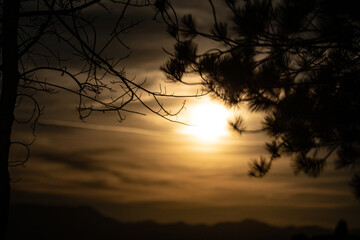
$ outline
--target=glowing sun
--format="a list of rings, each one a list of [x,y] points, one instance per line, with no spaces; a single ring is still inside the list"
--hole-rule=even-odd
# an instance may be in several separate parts
[[[190,126],[185,127],[184,132],[191,135],[195,136],[200,139],[206,141],[215,141],[220,137],[224,136],[228,134],[228,119],[230,116],[230,111],[223,106],[216,103],[208,102],[193,106],[189,109],[190,111],[188,117]]]

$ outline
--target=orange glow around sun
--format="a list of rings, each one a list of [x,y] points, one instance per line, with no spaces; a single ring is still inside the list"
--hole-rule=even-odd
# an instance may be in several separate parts
[[[189,107],[188,119],[187,124],[188,123],[192,126],[186,126],[182,132],[186,134],[192,135],[203,141],[210,141],[212,142],[217,140],[221,137],[225,136],[229,134],[228,127],[228,119],[231,115],[231,112],[224,107],[223,105],[209,101],[209,102],[199,104]]]

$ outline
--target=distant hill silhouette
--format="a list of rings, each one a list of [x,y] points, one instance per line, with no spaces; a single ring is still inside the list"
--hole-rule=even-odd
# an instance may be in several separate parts
[[[20,205],[11,207],[9,234],[9,240],[25,239],[48,240],[91,240],[95,239],[104,240],[112,239],[121,240],[143,240],[147,239],[160,240],[199,240],[203,239],[210,240],[231,240],[235,239],[248,240],[275,240],[332,239],[333,230],[316,227],[276,227],[254,220],[246,220],[239,222],[229,222],[219,223],[215,225],[190,225],[183,223],[159,224],[152,221],[146,221],[135,223],[121,223],[114,219],[104,216],[93,209],[88,207],[46,206]],[[318,236],[315,238],[308,238],[305,236]],[[359,236],[350,238],[360,240]]]

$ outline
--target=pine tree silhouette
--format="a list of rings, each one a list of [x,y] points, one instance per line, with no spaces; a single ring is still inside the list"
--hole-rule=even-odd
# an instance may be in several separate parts
[[[173,7],[163,8],[163,15],[169,31],[176,41],[174,52],[162,68],[168,79],[186,84],[184,76],[195,73],[201,76],[201,83],[210,92],[231,106],[243,104],[251,111],[264,113],[263,128],[256,131],[247,130],[241,117],[231,124],[240,133],[264,131],[273,139],[265,145],[270,155],[254,161],[249,172],[250,176],[263,177],[271,168],[273,160],[285,155],[291,156],[295,173],[303,173],[315,177],[321,173],[329,158],[335,158],[337,168],[349,168],[353,170],[352,184],[356,196],[360,198],[360,172],[358,167],[360,162],[360,122],[356,116],[360,116],[360,18],[354,1],[347,0],[340,4],[334,0],[284,0],[280,2],[267,0],[249,0],[245,1],[225,0],[232,19],[223,22],[218,19],[216,6],[209,0],[213,18],[213,25],[209,33],[199,30],[195,19],[190,15],[185,15],[178,22],[176,17],[171,15]],[[219,47],[199,53],[196,42],[200,37],[212,41]],[[168,1],[162,0],[163,6]]]

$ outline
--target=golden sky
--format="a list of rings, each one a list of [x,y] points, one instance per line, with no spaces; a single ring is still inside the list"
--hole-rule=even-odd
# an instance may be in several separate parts
[[[261,179],[250,178],[247,174],[249,161],[265,153],[264,148],[265,135],[261,134],[239,136],[227,127],[227,120],[233,116],[235,109],[229,109],[209,96],[187,99],[185,107],[175,119],[193,126],[169,122],[134,105],[134,109],[144,112],[147,116],[127,114],[125,121],[118,123],[115,114],[95,114],[83,122],[77,119],[76,106],[76,98],[61,92],[53,95],[38,94],[39,105],[46,106],[36,133],[36,141],[31,147],[31,156],[25,167],[12,168],[13,203],[24,203],[78,205],[89,205],[111,216],[124,221],[136,221],[148,219],[164,222],[183,221],[194,223],[213,223],[221,221],[236,221],[248,218],[253,218],[279,225],[290,225],[315,224],[332,227],[341,219],[346,219],[351,227],[360,227],[360,206],[348,187],[349,171],[335,171],[333,164],[329,163],[323,175],[316,179],[301,175],[295,177],[290,159],[284,158],[276,161],[268,176]],[[195,94],[197,89],[166,83],[165,76],[158,70],[168,57],[160,48],[165,47],[170,50],[173,42],[166,34],[162,25],[148,21],[135,29],[125,38],[133,50],[132,57],[125,62],[127,74],[141,81],[146,78],[149,88],[158,89],[159,84],[167,87],[167,91],[179,94]],[[209,8],[206,1],[183,1],[179,8],[180,12],[193,11],[199,18],[199,22],[206,24],[207,12],[198,9]],[[243,107],[236,111],[244,117],[249,128],[257,128],[261,122],[261,115],[252,115]],[[14,139],[31,140],[32,136],[29,126],[16,125],[13,135]],[[164,106],[175,111],[181,107],[184,99],[163,99]],[[21,149],[13,148],[11,154],[13,160],[25,156]],[[16,111],[18,115],[25,117],[31,107],[26,105]],[[145,100],[152,104],[151,100],[144,95]],[[151,12],[144,12],[151,19]],[[207,42],[199,47],[206,47]]]

